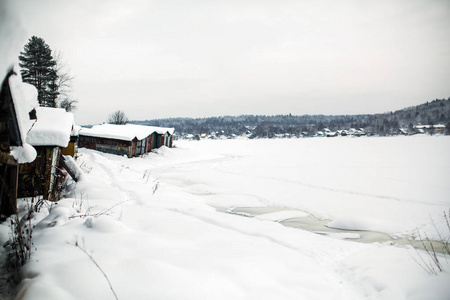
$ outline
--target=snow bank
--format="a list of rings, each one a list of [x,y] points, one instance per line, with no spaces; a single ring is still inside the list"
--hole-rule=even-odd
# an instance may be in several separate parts
[[[438,276],[429,276],[414,259],[420,260],[416,252],[412,249],[407,250],[394,247],[388,247],[380,245],[376,245],[361,252],[355,253],[343,260],[339,267],[340,271],[345,279],[355,284],[355,288],[365,294],[367,299],[380,299],[384,300],[399,299],[422,299],[447,300],[450,296],[450,273],[446,272],[439,273]],[[446,263],[444,258],[441,258],[448,268],[450,265]]]
[[[305,299],[366,300],[403,299],[408,300],[449,299],[449,264],[436,276],[430,276],[413,260],[416,252],[409,247],[396,247],[382,243],[363,244],[352,241],[335,239],[271,222],[290,216],[291,212],[279,211],[248,218],[222,212],[225,208],[250,206],[291,208],[298,218],[305,212],[329,216],[338,227],[378,228],[401,234],[430,223],[430,217],[449,205],[448,198],[443,204],[441,196],[448,188],[447,178],[441,179],[448,169],[448,137],[411,139],[413,140],[379,138],[321,141],[317,139],[289,140],[178,142],[177,148],[132,159],[81,149],[78,162],[86,172],[70,195],[52,208],[33,215],[35,253],[22,270],[23,280],[19,288],[19,299],[108,299],[113,297],[105,278],[88,257],[73,244],[77,240],[93,257],[108,277],[119,299]],[[434,155],[425,155],[420,163],[411,164],[409,159],[402,160],[401,156],[411,151],[412,158],[431,151]],[[435,171],[424,173],[433,178],[420,184],[413,180],[429,167]],[[355,234],[330,234],[341,239],[355,239]],[[397,189],[398,181],[414,191]],[[378,150],[380,158],[367,152]]]
[[[72,174],[73,176],[75,181],[81,180],[84,175],[83,171],[81,169],[76,162],[72,156],[68,155],[63,155],[63,159],[65,164]]]
[[[27,142],[34,146],[54,146],[67,147],[69,143],[74,124],[74,118],[72,113],[67,112],[63,109],[59,108],[39,107],[36,110],[37,120],[27,136]]]

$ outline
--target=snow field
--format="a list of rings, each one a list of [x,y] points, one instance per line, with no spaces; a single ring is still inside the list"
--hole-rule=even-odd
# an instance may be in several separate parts
[[[22,269],[23,281],[19,288],[19,299],[114,299],[106,280],[89,258],[73,244],[78,241],[94,258],[107,275],[119,299],[448,299],[450,293],[448,268],[437,276],[429,276],[412,258],[416,253],[411,247],[401,248],[379,243],[365,244],[320,235],[284,226],[278,222],[288,218],[312,216],[330,219],[334,227],[375,230],[398,236],[409,236],[418,228],[433,235],[432,217],[440,230],[445,228],[438,218],[449,208],[449,188],[444,177],[450,168],[447,154],[450,142],[449,137],[397,137],[393,138],[205,141],[195,142],[178,141],[174,149],[163,148],[142,158],[129,159],[82,149],[78,162],[87,173],[67,197],[52,207],[34,215],[34,242],[37,248],[32,258]],[[251,218],[223,212],[234,207],[284,207],[288,209],[261,214]]]

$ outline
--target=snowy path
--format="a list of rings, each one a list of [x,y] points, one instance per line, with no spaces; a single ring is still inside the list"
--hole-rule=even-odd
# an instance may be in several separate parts
[[[84,253],[72,245],[75,240],[82,241],[107,275],[120,299],[431,299],[448,299],[450,292],[448,271],[431,277],[411,258],[416,253],[409,248],[400,248],[382,244],[362,244],[320,235],[284,226],[274,221],[294,216],[282,211],[263,214],[250,219],[222,212],[232,207],[285,207],[293,209],[293,214],[300,217],[307,212],[319,217],[328,217],[338,226],[353,226],[357,229],[377,230],[396,235],[408,235],[417,227],[423,230],[431,229],[429,217],[438,215],[450,205],[441,195],[449,189],[437,175],[418,189],[408,166],[399,162],[398,153],[382,160],[373,156],[358,157],[369,142],[372,152],[396,144],[412,143],[422,151],[424,140],[384,139],[374,138],[331,142],[319,139],[292,140],[179,142],[176,149],[164,148],[143,158],[129,159],[82,149],[80,161],[89,173],[78,184],[71,197],[63,200],[49,212],[43,211],[35,216],[35,243],[38,249],[22,271],[25,278],[19,290],[19,299],[114,299],[105,279]],[[425,140],[436,153],[426,164],[415,164],[414,172],[426,172],[431,165],[440,176],[448,171],[449,165],[444,156],[450,140],[443,138]],[[353,156],[345,164],[346,168],[326,155],[324,146],[335,151],[337,157]],[[392,163],[397,164],[387,178],[381,172],[393,169]],[[96,217],[91,215],[110,208],[106,214]],[[420,196],[428,192],[430,201]],[[402,182],[400,190],[393,182]],[[85,213],[86,217],[70,218]]]

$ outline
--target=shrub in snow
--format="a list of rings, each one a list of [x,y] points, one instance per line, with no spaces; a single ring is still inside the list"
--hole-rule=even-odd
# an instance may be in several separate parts
[[[440,232],[434,222],[432,221],[436,231],[439,241],[432,241],[425,232],[422,237],[422,235],[418,229],[417,231],[418,237],[421,242],[426,255],[422,255],[416,250],[415,250],[418,258],[414,257],[413,258],[428,274],[432,275],[436,275],[440,272],[444,271],[445,267],[444,263],[448,263],[447,255],[450,255],[450,222],[449,217],[444,211],[444,220],[446,224],[448,229],[447,238]],[[450,209],[449,214],[450,216]]]

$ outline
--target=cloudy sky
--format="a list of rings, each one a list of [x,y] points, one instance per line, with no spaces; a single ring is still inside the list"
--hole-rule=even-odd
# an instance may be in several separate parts
[[[61,52],[74,77],[74,97],[79,100],[76,118],[80,125],[105,122],[110,113],[119,109],[124,111],[130,120],[139,120],[168,117],[197,117],[250,114],[342,114],[379,113],[419,104],[433,99],[450,97],[450,0],[313,1],[293,0],[164,0],[130,1],[82,0],[78,1],[18,0],[15,9],[20,30],[20,48],[33,34],[42,38],[54,49]]]

